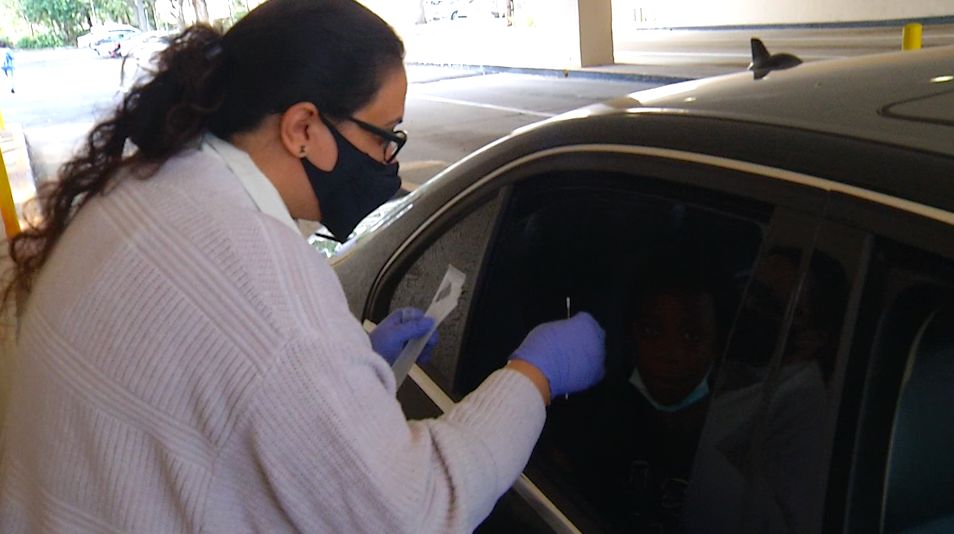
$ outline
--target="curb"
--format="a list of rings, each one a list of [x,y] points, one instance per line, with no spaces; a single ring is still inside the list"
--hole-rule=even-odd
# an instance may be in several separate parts
[[[506,73],[523,74],[547,77],[602,80],[668,84],[688,81],[696,78],[684,77],[622,72],[615,72],[602,70],[574,69],[541,68],[527,67],[515,67],[491,65],[480,65],[410,61],[405,64],[409,65],[454,68],[471,70],[478,74],[491,74]]]

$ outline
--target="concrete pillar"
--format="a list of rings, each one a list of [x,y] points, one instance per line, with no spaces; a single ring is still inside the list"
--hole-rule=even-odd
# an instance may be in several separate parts
[[[555,66],[573,68],[610,64],[614,63],[612,31],[612,0],[522,0],[518,5],[518,14],[525,14],[529,16],[543,46],[540,53],[546,56],[548,60],[542,62]]]
[[[612,0],[575,0],[578,17],[578,35],[580,67],[614,64],[614,57],[612,27]]]

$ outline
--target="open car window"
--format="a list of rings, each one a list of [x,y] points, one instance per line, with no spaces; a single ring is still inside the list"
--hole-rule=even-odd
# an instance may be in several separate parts
[[[453,386],[456,397],[465,394],[501,365],[533,326],[585,310],[597,318],[607,333],[607,376],[597,388],[565,399],[555,399],[548,411],[548,421],[526,473],[583,531],[625,532],[676,527],[697,443],[708,408],[708,392],[742,292],[742,284],[757,255],[765,233],[765,212],[713,194],[707,200],[662,190],[640,191],[633,176],[560,172],[517,183],[486,257],[486,268],[476,289],[467,333]]]
[[[461,399],[503,364],[533,326],[582,311],[592,314],[607,331],[607,376],[597,388],[565,399],[556,399],[549,409],[547,424],[525,474],[551,507],[584,532],[674,531],[680,526],[698,449],[723,364],[724,353],[744,294],[757,269],[777,207],[693,183],[717,184],[720,177],[730,177],[725,183],[737,184],[746,177],[704,168],[687,183],[674,183],[620,170],[541,170],[473,193],[475,198],[444,210],[418,230],[413,241],[400,249],[378,284],[379,291],[371,306],[372,320],[400,306],[427,306],[449,263],[468,274],[460,303],[440,328],[441,339],[429,363],[420,366],[434,389],[450,401]],[[529,532],[547,532],[547,526],[529,526],[528,519],[539,514],[511,494],[502,499],[483,527],[490,530],[514,527]],[[416,380],[397,395],[411,418],[438,415],[436,406],[425,407],[434,396]],[[818,223],[808,214],[810,226]]]

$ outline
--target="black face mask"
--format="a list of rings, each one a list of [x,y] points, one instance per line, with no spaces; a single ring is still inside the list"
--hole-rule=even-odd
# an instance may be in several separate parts
[[[385,164],[378,161],[358,149],[339,133],[336,128],[326,121],[322,121],[330,128],[336,142],[338,155],[335,167],[330,171],[323,171],[302,156],[301,161],[312,188],[318,200],[321,213],[321,222],[332,234],[334,240],[344,243],[361,220],[396,194],[401,184],[397,163]]]

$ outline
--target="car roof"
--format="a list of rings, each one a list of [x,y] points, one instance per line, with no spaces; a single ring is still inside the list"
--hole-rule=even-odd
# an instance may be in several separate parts
[[[634,93],[629,96],[566,114],[565,119],[581,115],[640,113],[655,111],[712,117],[810,130],[895,145],[954,156],[954,45],[920,50],[863,56],[853,58],[804,63],[788,70],[773,71],[760,80],[751,73],[740,73],[685,82]]]

